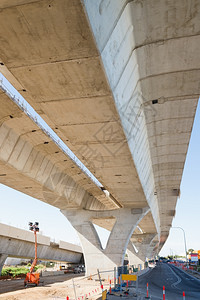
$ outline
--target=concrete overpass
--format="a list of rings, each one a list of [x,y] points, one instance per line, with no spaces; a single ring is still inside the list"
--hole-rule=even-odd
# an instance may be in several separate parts
[[[7,257],[31,258],[35,258],[34,236],[32,232],[24,230],[4,224],[0,224],[0,275],[3,266]],[[81,259],[82,255],[82,250],[80,246],[61,241],[58,243],[52,242],[49,237],[37,234],[38,246],[38,259],[43,260],[57,261],[75,263],[79,263]]]
[[[180,193],[180,184],[199,95],[200,54],[198,50],[200,25],[199,16],[200,4],[198,0],[158,1],[92,0],[59,0],[55,1],[39,0],[3,1],[0,5],[0,70],[4,75],[98,179],[102,185],[98,186],[41,130],[2,92],[0,96],[1,105],[0,118],[1,122],[0,133],[0,179],[2,183],[59,208],[77,230],[82,244],[88,273],[97,268],[109,268],[121,264],[128,244],[132,250],[132,242],[136,243],[141,258],[160,250],[166,239],[175,213],[177,199]],[[112,231],[106,249],[103,251],[92,223],[99,224]],[[107,198],[103,190],[108,190],[111,195]],[[98,260],[95,266],[93,258],[98,256]]]

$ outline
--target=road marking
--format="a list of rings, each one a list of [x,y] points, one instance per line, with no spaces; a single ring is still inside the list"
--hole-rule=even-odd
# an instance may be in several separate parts
[[[172,284],[171,283],[171,287],[173,287],[179,289],[175,286],[177,285],[183,280],[176,274],[172,268],[170,268],[170,269],[174,275],[177,279],[177,282],[176,282]]]

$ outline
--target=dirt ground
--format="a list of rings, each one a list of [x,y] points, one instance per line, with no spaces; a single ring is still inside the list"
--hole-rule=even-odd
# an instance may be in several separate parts
[[[45,300],[43,299],[53,300],[66,299],[68,295],[69,300],[75,299],[74,288],[75,285],[76,297],[77,300],[93,299],[97,299],[101,297],[101,290],[99,281],[89,280],[83,276],[71,274],[64,275],[55,276],[47,277],[43,277],[42,280],[44,280],[44,284],[37,287],[29,287],[25,289],[23,285],[24,279],[12,280],[4,280],[0,281],[0,299],[9,300]],[[104,286],[106,289],[109,285],[108,282],[104,282]],[[72,285],[74,281],[74,286]]]

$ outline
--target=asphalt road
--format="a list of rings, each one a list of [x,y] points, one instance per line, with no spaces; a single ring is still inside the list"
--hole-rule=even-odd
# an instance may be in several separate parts
[[[176,267],[166,263],[158,263],[156,267],[151,270],[151,271],[140,277],[139,282],[139,289],[146,290],[146,285],[148,281],[149,287],[149,294],[152,300],[164,299],[162,295],[163,285],[165,286],[165,294],[166,300],[179,300],[183,299],[183,290],[185,293],[185,300],[200,300],[200,280],[197,279]]]

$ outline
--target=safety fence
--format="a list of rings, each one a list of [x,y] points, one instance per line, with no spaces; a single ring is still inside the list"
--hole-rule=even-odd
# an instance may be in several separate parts
[[[126,285],[128,289],[128,281],[124,280],[121,279],[123,279],[122,275],[133,275],[137,278],[143,273],[149,270],[148,269],[144,269],[143,270],[141,265],[137,265],[139,266],[123,266],[116,268],[112,270],[101,271],[97,270],[97,273],[82,277],[82,278],[78,277],[70,279],[70,281],[72,281],[71,287],[73,287],[74,292],[74,296],[68,295],[65,296],[67,297],[57,297],[55,296],[48,299],[61,300],[84,300],[92,297],[93,296],[101,295],[108,291],[108,294],[112,294],[114,292],[120,292],[125,285]],[[81,283],[81,281],[86,279],[87,280],[94,280],[98,282],[99,286],[100,287],[91,287],[91,290],[83,294],[84,293],[79,293],[79,289],[77,288]]]
[[[196,276],[196,277],[200,279],[200,272],[199,272],[196,270],[194,269],[196,268],[185,263],[175,262],[170,262],[170,264],[175,266],[184,271],[186,271],[191,274]]]
[[[177,262],[169,262],[170,264],[180,268],[183,270],[188,270],[195,271],[195,270],[194,266],[191,266],[185,263]]]
[[[50,299],[56,300],[60,299],[58,300],[84,300],[90,298],[95,295],[101,295],[101,292],[100,288],[95,288],[97,289],[91,289],[91,291],[82,295],[79,295],[79,296],[75,298],[72,298],[68,296],[64,297],[66,298],[54,297]]]
[[[137,297],[140,293],[138,289],[138,282],[139,272],[135,272],[131,274],[126,274],[120,273],[120,269],[116,270],[112,270],[103,272],[98,272],[87,277],[80,278],[76,278],[76,281],[72,278],[72,284],[74,291],[74,296],[58,297],[53,297],[48,299],[55,300],[85,300],[93,297],[100,296],[102,297],[102,300],[109,299],[109,295],[113,295],[121,297],[123,293],[124,295],[129,294],[130,287],[133,287],[133,283],[135,280],[136,285],[133,293],[133,297]],[[82,294],[78,294],[76,287],[76,283],[86,279],[91,280],[98,275],[99,279],[99,287],[91,287],[91,290],[86,293]],[[149,290],[151,285],[147,282],[146,286],[146,290],[145,299],[151,299],[151,295]],[[166,300],[166,289],[163,285],[162,292],[162,300]],[[186,300],[186,295],[184,291],[182,293],[182,300]],[[112,273],[117,275],[116,278],[112,277],[112,279],[108,273]]]

